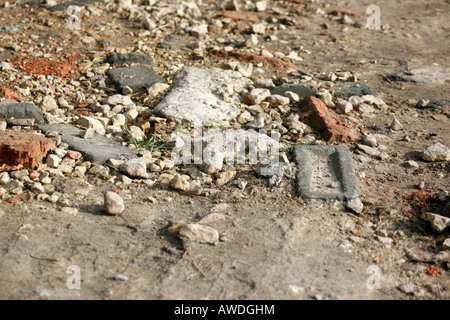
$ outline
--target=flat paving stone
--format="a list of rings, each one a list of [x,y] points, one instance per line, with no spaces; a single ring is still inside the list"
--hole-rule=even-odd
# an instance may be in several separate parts
[[[435,82],[444,82],[450,79],[450,72],[442,72],[439,68],[435,67],[426,67],[424,68],[418,68],[412,69],[408,71],[402,71],[395,73],[391,74],[388,76],[391,80],[396,81],[410,82],[417,83],[422,83],[427,84]]]
[[[35,119],[39,123],[44,121],[44,117],[41,109],[36,106],[32,103],[13,103],[9,104],[0,106],[0,119],[8,119],[12,118],[19,119]]]
[[[71,149],[78,151],[84,156],[86,160],[99,164],[103,164],[110,159],[129,158],[137,156],[128,148],[119,143],[98,134],[96,134],[90,139],[84,139],[79,135],[83,130],[71,125],[59,124],[50,124],[48,125],[39,125],[38,128],[44,132],[58,132],[61,136],[62,142],[67,143]]]
[[[160,75],[156,71],[151,68],[147,66],[142,66],[138,65],[140,66],[135,66],[119,68],[109,69],[106,74],[119,92],[121,92],[125,87],[129,87],[134,91],[144,90],[150,87],[156,83],[164,82]]]
[[[353,170],[351,154],[347,148],[339,146],[305,146],[301,145],[295,147],[295,160],[298,168],[297,175],[297,184],[299,196],[305,198],[327,199],[350,200],[358,197],[357,180]]]

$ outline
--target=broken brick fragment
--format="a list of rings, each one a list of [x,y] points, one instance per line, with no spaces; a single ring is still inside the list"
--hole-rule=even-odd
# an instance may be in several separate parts
[[[257,15],[249,12],[235,11],[226,11],[222,13],[221,12],[221,16],[234,20],[238,21],[253,22],[259,22],[259,19]]]
[[[6,131],[4,132],[0,132],[0,167],[6,171],[9,167],[12,170],[16,168],[23,168],[34,169],[40,164],[50,150],[54,148],[52,141],[48,139],[38,135],[21,132],[11,131]]]
[[[311,96],[304,99],[303,104],[305,106],[312,111],[312,116],[310,122],[310,126],[321,133],[324,139],[329,142],[353,142],[360,139],[360,135],[358,131],[353,128],[350,124],[343,122],[335,112],[331,110],[318,98]]]
[[[0,97],[3,97],[7,99],[7,100],[16,99],[21,97],[21,95],[8,88],[1,85],[0,86]]]

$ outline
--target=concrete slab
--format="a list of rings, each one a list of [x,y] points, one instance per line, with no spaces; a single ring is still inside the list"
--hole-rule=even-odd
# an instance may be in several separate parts
[[[325,199],[351,200],[358,197],[357,180],[353,170],[351,154],[347,148],[339,146],[295,146],[295,160],[298,168],[297,175],[297,185],[299,196],[304,198]]]
[[[44,132],[58,132],[61,136],[61,140],[69,145],[70,149],[80,152],[84,156],[86,160],[99,164],[103,164],[110,159],[129,158],[137,156],[129,149],[119,143],[95,133],[92,139],[83,139],[79,134],[84,130],[71,125],[59,124],[49,124],[47,125],[39,125],[38,128]]]

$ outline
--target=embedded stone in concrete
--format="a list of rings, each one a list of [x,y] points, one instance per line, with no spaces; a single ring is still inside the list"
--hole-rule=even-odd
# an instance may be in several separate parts
[[[338,98],[347,99],[352,96],[357,96],[361,97],[365,95],[369,95],[378,96],[378,95],[377,91],[371,88],[365,84],[363,83],[356,83],[349,86],[344,87],[340,89],[335,93],[335,97]]]
[[[400,81],[418,83],[423,83],[427,84],[435,82],[444,82],[450,79],[450,72],[442,73],[439,67],[425,67],[423,68],[417,68],[409,70],[403,71],[391,74],[388,76],[391,80],[396,81]]]
[[[11,167],[15,166],[33,169],[39,164],[40,164],[47,154],[54,146],[51,140],[35,134],[13,131],[0,132],[0,166],[5,167]]]
[[[316,95],[318,93],[317,89],[306,84],[287,84],[289,85],[285,85],[277,87],[271,88],[270,91],[272,95],[281,95],[285,96],[286,92],[292,92],[296,94],[301,98],[312,96]]]
[[[134,91],[144,90],[152,86],[153,84],[163,82],[163,80],[157,72],[153,69],[147,66],[132,66],[128,67],[109,69],[106,74],[119,92],[121,92],[125,87],[129,87]]]
[[[59,124],[50,124],[48,125],[39,125],[38,128],[44,132],[55,132],[60,133],[62,142],[67,143],[72,150],[79,151],[85,158],[85,159],[94,163],[101,164],[105,163],[108,159],[130,158],[136,155],[128,148],[117,142],[95,133],[91,139],[83,139],[81,135],[84,130],[71,125]]]
[[[352,165],[352,157],[347,148],[339,146],[306,146],[300,145],[295,147],[295,158],[297,165],[297,184],[299,196],[305,198],[323,198],[343,200],[351,200],[358,197],[357,180]]]
[[[44,121],[42,110],[40,109],[32,103],[16,103],[12,102],[12,103],[0,106],[0,119],[8,119],[12,118],[19,119],[35,119],[39,123]]]
[[[251,82],[238,72],[216,68],[204,68],[188,67],[181,71],[175,79],[173,88],[159,104],[155,107],[154,111],[162,116],[180,123],[185,122],[190,123],[197,122],[206,125],[218,125],[229,126],[229,121],[234,119],[238,116],[240,100],[240,92]]]

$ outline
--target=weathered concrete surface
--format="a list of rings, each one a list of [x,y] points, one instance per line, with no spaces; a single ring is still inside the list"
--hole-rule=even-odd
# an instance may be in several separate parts
[[[245,78],[238,72],[213,68],[201,68],[189,67],[181,71],[175,79],[173,88],[163,100],[156,106],[155,111],[162,116],[180,123],[186,122],[189,123],[197,122],[206,125],[210,125],[229,126],[229,121],[235,119],[238,114],[238,107],[240,103],[240,97],[239,93],[249,84],[249,80]]]
[[[338,146],[304,146],[300,145],[295,147],[295,160],[297,164],[297,184],[299,196],[306,198],[325,198],[343,200],[348,200],[355,199],[358,195],[357,180],[352,165],[352,157],[347,148]]]
[[[61,140],[69,145],[70,148],[81,153],[87,160],[94,163],[103,164],[109,159],[128,158],[135,156],[135,154],[128,148],[101,135],[95,134],[92,139],[84,139],[79,135],[83,130],[71,125],[50,124],[48,125],[39,125],[38,128],[44,132],[58,132],[61,136]]]

